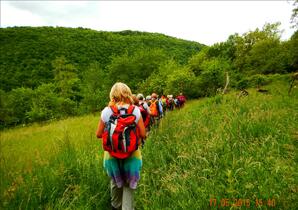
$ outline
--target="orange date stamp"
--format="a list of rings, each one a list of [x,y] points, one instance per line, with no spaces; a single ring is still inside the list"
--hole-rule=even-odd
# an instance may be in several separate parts
[[[229,207],[233,206],[238,207],[245,207],[249,208],[253,206],[258,207],[266,206],[269,207],[275,207],[276,205],[276,201],[274,198],[262,199],[257,198],[253,200],[249,199],[239,198],[221,198],[223,199],[210,198],[209,205],[211,207]]]

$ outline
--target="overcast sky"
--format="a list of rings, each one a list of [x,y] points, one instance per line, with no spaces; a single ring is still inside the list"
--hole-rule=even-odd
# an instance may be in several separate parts
[[[107,31],[134,30],[152,32],[157,32],[183,39],[197,41],[204,44],[211,45],[217,42],[225,41],[229,35],[236,33],[241,34],[258,27],[261,28],[266,22],[273,23],[279,21],[281,25],[280,29],[284,30],[282,37],[284,40],[289,38],[293,34],[294,30],[290,28],[290,19],[293,7],[293,1],[204,1],[5,1],[1,0],[1,27],[16,26],[50,26],[81,27]]]

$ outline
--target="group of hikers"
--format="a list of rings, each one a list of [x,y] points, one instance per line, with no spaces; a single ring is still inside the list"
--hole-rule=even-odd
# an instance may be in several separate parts
[[[167,111],[171,111],[177,108],[183,107],[186,101],[186,97],[181,92],[176,98],[171,95],[162,95],[160,98],[155,92],[145,98],[142,93],[134,95],[126,84],[118,82],[113,85],[110,94],[110,101],[107,107],[103,109],[98,125],[96,136],[102,139],[102,143],[104,151],[103,167],[111,179],[110,183],[111,201],[111,209],[134,210],[134,202],[133,195],[140,177],[140,173],[142,165],[142,158],[140,146],[149,133],[151,126],[158,125],[161,118],[165,116]]]
[[[183,107],[186,100],[186,98],[181,92],[180,95],[175,98],[171,95],[166,95],[168,96],[163,95],[160,97],[155,93],[153,93],[145,98],[143,94],[139,94],[135,95],[134,93],[132,96],[134,105],[136,105],[140,110],[142,117],[147,133],[150,131],[150,127],[154,125],[158,125],[160,119],[164,117],[165,116],[167,111],[172,111],[175,109]]]

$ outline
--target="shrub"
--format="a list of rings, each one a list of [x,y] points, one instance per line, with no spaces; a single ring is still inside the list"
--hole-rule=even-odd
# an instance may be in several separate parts
[[[271,82],[270,78],[264,75],[258,74],[251,76],[249,79],[250,86],[254,87],[258,87],[269,84]]]

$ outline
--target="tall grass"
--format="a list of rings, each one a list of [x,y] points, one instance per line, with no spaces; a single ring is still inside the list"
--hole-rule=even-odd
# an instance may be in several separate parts
[[[61,121],[41,127],[37,125],[30,127],[7,131],[1,134],[1,199],[3,202],[1,204],[4,209],[76,209],[80,208],[85,209],[105,209],[109,202],[108,180],[102,168],[102,159],[100,142],[95,137],[95,131],[97,124],[98,117],[90,116],[85,117],[75,118]]]
[[[210,199],[217,199],[217,204],[215,208],[237,209],[233,204],[240,200],[249,200],[249,205],[244,204],[238,205],[238,208],[265,209],[269,208],[282,209],[297,209],[297,142],[298,114],[297,91],[290,97],[286,95],[286,86],[276,85],[267,87],[271,93],[265,95],[249,89],[250,96],[238,99],[234,93],[226,96],[219,96],[189,103],[185,108],[177,112],[169,113],[167,118],[163,120],[160,127],[148,140],[143,153],[145,164],[142,181],[139,189],[138,206],[143,206],[143,209],[210,209]],[[228,205],[221,204],[222,199],[228,199]],[[263,205],[257,205],[262,199]]]
[[[298,201],[297,196],[297,145],[298,135],[297,90],[288,97],[286,87],[282,82],[268,87],[270,94],[260,94],[251,89],[248,97],[238,98],[235,93],[201,100],[188,102],[183,109],[168,113],[166,117],[161,122],[158,129],[153,130],[145,145],[143,152],[144,165],[136,195],[136,203],[137,209],[214,209],[218,208],[235,209],[256,209],[256,199],[262,199],[263,203],[258,209],[296,209]],[[29,127],[13,129],[1,132],[0,175],[0,184],[1,208],[9,209],[109,209],[109,180],[102,167],[102,153],[101,142],[95,138],[98,116],[90,116],[71,118],[46,125],[34,125]],[[250,206],[241,205],[237,207],[232,205],[236,199],[250,200]],[[224,207],[220,204],[222,199],[228,199],[229,207]],[[210,207],[210,199],[217,199],[217,207]],[[274,207],[270,207],[265,201],[275,199]]]

